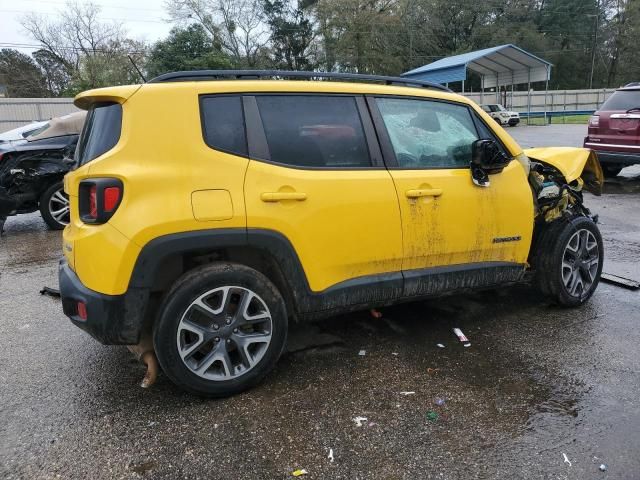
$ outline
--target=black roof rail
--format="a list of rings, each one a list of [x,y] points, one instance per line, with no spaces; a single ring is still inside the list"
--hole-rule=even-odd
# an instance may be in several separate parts
[[[147,83],[179,82],[190,81],[202,81],[213,80],[222,78],[245,79],[276,78],[307,79],[307,80],[320,79],[353,80],[358,81],[381,82],[387,85],[399,85],[421,87],[447,92],[453,92],[446,87],[436,83],[411,79],[404,77],[381,76],[377,75],[330,72],[298,71],[272,70],[196,70],[192,71],[182,71],[167,73],[151,79]]]

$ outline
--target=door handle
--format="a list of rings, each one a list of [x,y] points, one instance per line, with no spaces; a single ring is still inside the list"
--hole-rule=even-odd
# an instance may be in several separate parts
[[[407,190],[405,193],[408,198],[417,198],[430,196],[435,197],[442,195],[443,190],[438,188],[433,188],[431,189],[417,189]]]
[[[260,197],[263,202],[276,202],[289,200],[302,201],[306,200],[308,194],[300,192],[263,192]]]

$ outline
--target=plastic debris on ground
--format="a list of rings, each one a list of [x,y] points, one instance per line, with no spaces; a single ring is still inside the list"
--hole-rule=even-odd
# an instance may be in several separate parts
[[[464,334],[459,328],[454,328],[453,331],[454,333],[458,338],[464,345],[464,347],[468,347],[472,345],[471,344],[468,339]]]
[[[41,296],[42,295],[46,295],[55,298],[60,298],[60,291],[56,289],[50,287],[44,286],[40,291]]]
[[[607,466],[605,464],[602,464],[599,466],[599,470],[603,472],[607,470]]]
[[[434,404],[438,406],[443,406],[446,402],[447,401],[443,398],[436,397],[434,400]]]
[[[566,453],[563,452],[562,454],[564,459],[564,463],[567,463],[571,468],[572,464],[569,460],[566,454]]]
[[[427,412],[426,415],[427,420],[432,421],[437,421],[439,418],[439,414],[436,412],[431,410]]]
[[[294,471],[293,470],[292,474],[294,477],[298,477],[303,475],[307,475],[309,473],[304,469],[299,469]]]
[[[397,356],[399,355],[398,352],[392,352],[392,355]]]
[[[332,448],[330,448],[329,451],[328,458],[330,462],[334,462],[334,453]]]
[[[383,315],[382,312],[376,309],[371,309],[370,311],[370,315],[374,318],[378,319],[382,318]]]
[[[410,395],[416,394],[415,393],[415,391],[403,391],[398,393],[400,393],[400,394],[405,396]]]
[[[433,368],[429,367],[428,369],[427,367],[427,373],[430,374],[436,374],[441,369],[437,368]]]
[[[600,277],[603,282],[615,285],[624,288],[632,290],[636,290],[640,289],[640,282],[615,275],[603,272],[602,272]]]
[[[438,342],[437,347],[441,348],[445,348],[445,345],[444,345],[440,343],[439,344]]]
[[[355,422],[357,427],[360,427],[364,424],[362,423],[368,421],[367,417],[357,416],[359,417],[354,417],[352,420]]]
[[[365,356],[366,354],[366,350],[360,350],[358,354],[360,356]]]

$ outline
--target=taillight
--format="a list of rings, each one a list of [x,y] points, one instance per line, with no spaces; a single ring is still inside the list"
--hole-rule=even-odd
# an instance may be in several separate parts
[[[598,127],[599,125],[599,116],[597,115],[592,115],[590,118],[589,122],[589,126],[594,127]]]
[[[113,212],[118,205],[120,199],[121,191],[121,187],[107,187],[104,191],[104,212]]]
[[[88,216],[93,219],[97,219],[97,187],[94,185],[92,185],[89,190],[89,212]]]
[[[79,208],[80,218],[84,223],[93,224],[101,224],[106,222],[111,218],[118,208],[121,202],[123,194],[123,185],[120,180],[113,178],[95,178],[82,181],[79,186]]]

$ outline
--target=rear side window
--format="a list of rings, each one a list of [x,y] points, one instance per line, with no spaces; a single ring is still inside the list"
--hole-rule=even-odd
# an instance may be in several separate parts
[[[294,166],[316,168],[351,168],[370,167],[371,163],[363,128],[354,97],[345,96],[301,95],[257,95],[256,99],[262,121],[272,162]]]
[[[640,90],[618,90],[612,94],[599,109],[601,111],[624,110],[623,111],[636,108],[640,108]]]
[[[78,145],[76,153],[76,157],[79,165],[85,164],[112,149],[118,142],[121,134],[122,114],[122,106],[117,103],[99,103],[91,107],[88,113]]]
[[[204,139],[208,146],[214,149],[242,156],[247,156],[247,146],[241,98],[240,96],[210,96],[201,98],[201,114]]]

